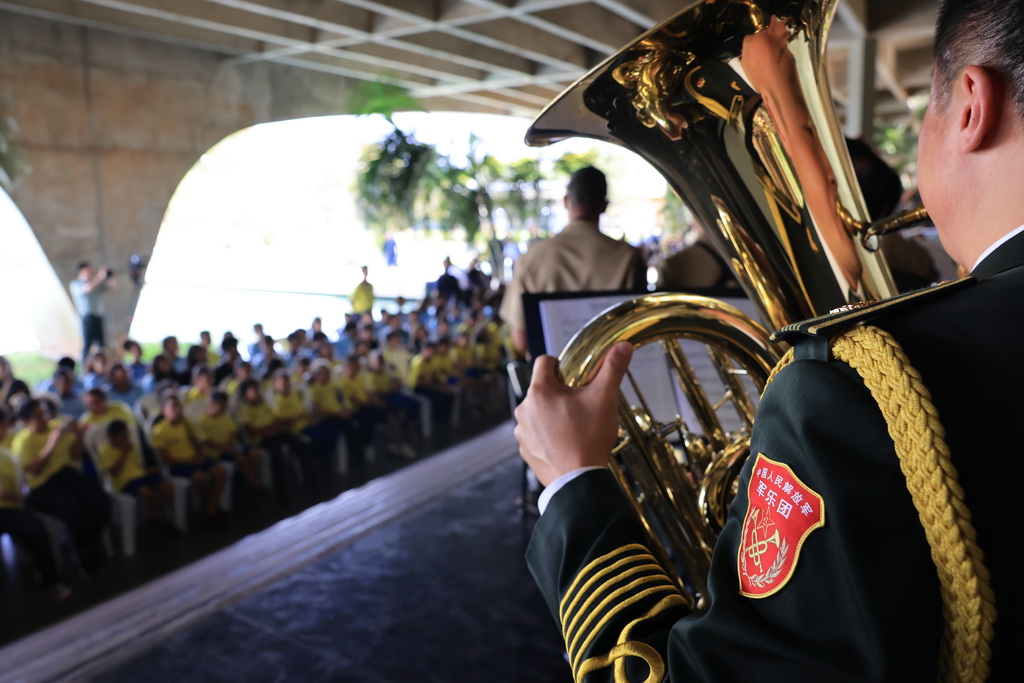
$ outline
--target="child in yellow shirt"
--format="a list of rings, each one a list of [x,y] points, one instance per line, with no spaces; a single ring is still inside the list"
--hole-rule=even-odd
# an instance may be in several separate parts
[[[206,455],[197,437],[195,428],[184,415],[182,405],[178,396],[172,393],[165,397],[162,406],[162,420],[154,425],[152,432],[152,445],[163,462],[167,464],[172,476],[190,478],[196,486],[206,515],[212,517],[218,514],[220,497],[226,481],[226,470]]]
[[[99,446],[98,456],[100,469],[111,477],[111,487],[113,491],[130,495],[141,499],[148,509],[153,520],[163,526],[167,526],[166,511],[173,499],[173,486],[156,471],[147,472],[144,467],[139,447],[131,437],[129,426],[124,420],[114,419],[106,425],[94,427],[106,431],[107,440]]]
[[[210,457],[224,461],[234,462],[238,471],[249,486],[257,490],[262,489],[259,463],[260,455],[258,450],[244,447],[240,444],[238,428],[234,420],[228,412],[228,395],[222,391],[214,391],[207,410],[199,419],[198,430],[201,443]]]

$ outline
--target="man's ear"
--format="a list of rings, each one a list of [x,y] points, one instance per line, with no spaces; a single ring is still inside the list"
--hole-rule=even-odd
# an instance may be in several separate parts
[[[958,99],[961,108],[957,123],[960,151],[967,153],[983,150],[999,127],[1002,116],[1005,96],[1005,87],[1002,81],[995,73],[983,67],[972,65],[964,69],[956,86],[960,91]]]

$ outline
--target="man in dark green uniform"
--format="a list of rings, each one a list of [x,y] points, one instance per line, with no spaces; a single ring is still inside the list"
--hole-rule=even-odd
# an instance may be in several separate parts
[[[538,358],[528,398],[517,411],[520,452],[547,488],[528,555],[529,566],[562,628],[576,681],[689,681],[978,680],[1013,676],[1012,648],[1024,633],[1020,588],[1014,588],[1019,531],[1017,449],[1024,440],[1024,364],[1018,347],[1024,328],[1024,0],[946,0],[940,15],[931,101],[920,136],[919,169],[921,193],[950,255],[974,276],[957,284],[793,326],[776,334],[796,350],[763,395],[741,484],[715,551],[709,579],[710,611],[691,616],[672,583],[651,557],[643,530],[605,466],[615,441],[617,392],[631,353],[627,344],[614,346],[592,384],[569,390],[556,378],[554,358]]]

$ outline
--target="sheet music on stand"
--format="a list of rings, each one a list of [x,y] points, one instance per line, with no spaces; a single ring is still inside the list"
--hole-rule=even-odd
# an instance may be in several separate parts
[[[641,295],[634,293],[612,292],[583,292],[574,293],[526,294],[524,299],[529,347],[533,357],[544,354],[558,356],[573,336],[594,317],[611,307]],[[630,372],[641,390],[655,420],[668,423],[680,414],[688,424],[694,424],[695,415],[680,387],[659,344],[649,344],[636,350],[630,365]],[[756,320],[762,320],[754,305],[739,289],[723,290],[694,290],[687,293],[717,298],[739,309]],[[702,381],[710,374],[717,378],[706,354],[688,354]],[[627,376],[620,387],[631,404],[639,406],[640,402]],[[734,426],[722,424],[727,430]]]

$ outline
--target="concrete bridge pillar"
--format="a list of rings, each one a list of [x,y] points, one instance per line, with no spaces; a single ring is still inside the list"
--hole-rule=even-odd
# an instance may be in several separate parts
[[[349,83],[338,77],[271,63],[230,65],[225,55],[201,49],[0,11],[0,96],[7,98],[21,130],[20,147],[31,170],[20,178],[11,196],[28,220],[62,282],[70,282],[81,259],[110,265],[122,276],[119,289],[108,301],[108,342],[125,331],[131,303],[131,289],[125,267],[131,253],[151,254],[164,212],[181,179],[204,152],[229,134],[258,123],[310,116],[345,113]],[[69,348],[82,342],[69,339]]]

